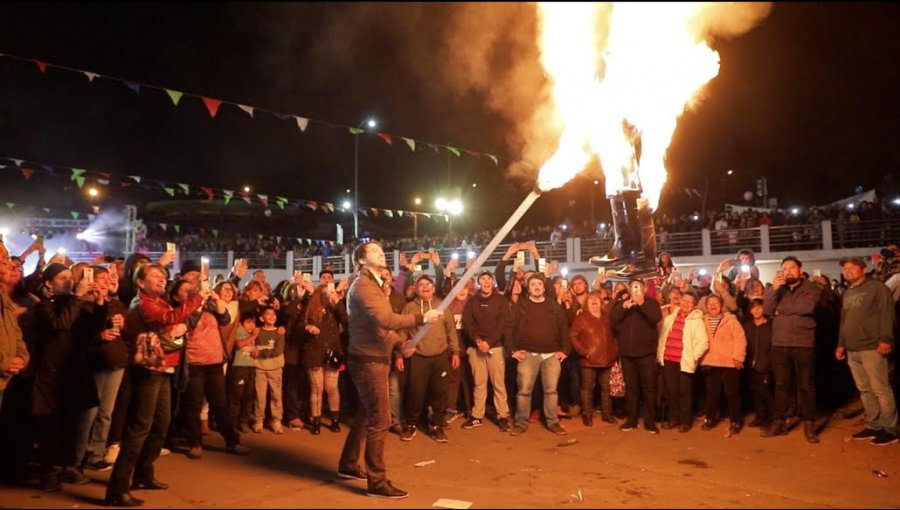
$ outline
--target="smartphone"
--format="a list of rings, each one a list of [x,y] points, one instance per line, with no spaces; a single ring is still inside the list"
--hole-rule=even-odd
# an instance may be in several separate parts
[[[422,271],[422,265],[420,264],[418,264],[414,266],[414,271],[418,272]]]
[[[43,244],[45,238],[44,234],[37,234],[35,238],[35,241],[38,243]]]
[[[698,273],[700,276],[704,276],[708,274],[707,273],[706,269],[700,269]]]
[[[299,276],[302,280],[302,271],[300,270],[294,270],[293,273],[294,280],[298,280],[297,279]]]
[[[467,253],[467,258],[470,259],[474,259],[476,256],[475,252],[471,250],[470,249]]]
[[[177,248],[176,243],[168,242],[166,244],[166,251],[169,252],[176,252]]]
[[[302,281],[305,283],[310,283],[312,282],[311,273],[302,273]]]
[[[561,288],[564,290],[568,289],[568,282],[566,279],[562,279],[561,282]]]
[[[459,254],[455,252],[451,255],[452,260],[458,261],[459,257]]]
[[[65,255],[67,254],[67,250],[63,247],[59,247],[56,251],[58,255]]]
[[[209,272],[210,266],[209,268],[210,261],[209,257],[207,257],[203,256],[202,258],[201,256],[201,275],[207,278],[208,280],[209,276]]]
[[[741,271],[744,273],[749,273],[750,271],[750,266],[745,264],[741,266]]]
[[[517,266],[524,266],[525,262],[525,252],[523,251],[518,251],[516,255],[516,259],[515,264]]]
[[[545,271],[547,263],[545,258],[539,258],[538,271],[539,272],[543,273]]]
[[[327,292],[330,294],[334,294],[335,292],[335,283],[332,282],[327,284]]]
[[[822,276],[821,270],[819,269],[815,269],[814,272],[814,277],[816,277],[817,278]]]
[[[782,270],[777,270],[776,273],[776,278],[783,278],[784,276],[784,271]]]
[[[94,277],[93,268],[89,267],[85,267],[83,271],[83,278],[86,282],[88,284],[93,284],[94,282]]]

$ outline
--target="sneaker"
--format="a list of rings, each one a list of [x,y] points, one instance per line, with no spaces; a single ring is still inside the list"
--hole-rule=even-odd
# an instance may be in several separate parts
[[[99,460],[99,461],[88,464],[85,467],[88,469],[99,472],[103,472],[111,470],[114,464],[109,463],[104,460]]]
[[[203,450],[201,446],[194,446],[189,449],[186,455],[188,459],[201,459],[202,457]]]
[[[557,435],[564,436],[568,434],[568,432],[558,423],[557,423],[550,427],[549,428],[550,431]]]
[[[369,484],[366,495],[372,497],[396,499],[402,499],[408,497],[408,493],[396,487],[388,480],[384,480],[376,484]]]
[[[117,458],[120,450],[120,443],[113,443],[107,447],[106,453],[103,459],[106,462],[110,464],[115,464]]]
[[[626,421],[626,422],[622,424],[619,428],[620,431],[629,431],[635,429],[637,426],[637,424]]]
[[[510,426],[509,419],[507,418],[500,418],[498,424],[499,430],[502,432],[509,432],[510,430]]]
[[[252,425],[251,429],[253,432],[259,434],[263,432],[263,427],[262,423],[258,422],[256,422]]]
[[[510,431],[510,435],[513,436],[518,436],[524,434],[526,430],[526,428],[519,425],[514,425]]]
[[[403,441],[411,441],[415,436],[417,432],[415,425],[406,425],[403,429],[400,438]]]
[[[448,439],[442,427],[435,426],[430,429],[430,435],[436,442],[441,443],[447,443]]]
[[[460,417],[461,413],[457,410],[453,409],[448,409],[445,414],[444,423],[448,425]]]
[[[160,456],[166,456],[171,454],[171,450],[168,448],[163,447],[160,451]]]
[[[659,430],[657,426],[654,424],[647,424],[645,423],[644,427],[646,431],[652,434],[659,434]]]
[[[277,421],[272,423],[272,431],[276,434],[284,434],[284,429],[281,423]]]
[[[40,475],[40,481],[39,486],[41,491],[48,492],[56,492],[61,490],[61,485],[59,477],[55,472],[50,472]]]
[[[877,430],[868,428],[864,428],[863,430],[851,435],[852,440],[871,440],[877,438],[879,435],[880,430]]]
[[[290,420],[288,424],[288,426],[291,430],[295,431],[299,431],[303,429],[303,423],[301,419],[299,418],[295,418],[291,420]]]
[[[482,426],[483,424],[482,419],[476,418],[469,418],[462,426],[463,429],[470,429]]]
[[[534,423],[536,423],[540,421],[541,413],[541,411],[536,409],[536,410],[532,411],[529,416],[529,422]]]
[[[390,426],[389,432],[393,433],[399,436],[401,436],[403,432],[403,426],[399,423],[395,423]]]
[[[81,470],[73,466],[67,466],[59,476],[59,480],[65,483],[76,485],[82,485],[90,482],[90,479],[84,476]]]
[[[226,447],[226,452],[233,455],[244,456],[249,455],[250,451],[249,448],[241,444],[231,445]]]
[[[342,479],[359,480],[364,481],[368,479],[367,474],[362,469],[358,467],[349,470],[345,469],[339,469],[337,472],[337,476]]]
[[[879,435],[871,441],[872,445],[880,446],[884,446],[896,443],[898,442],[898,435],[884,431],[879,431]]]

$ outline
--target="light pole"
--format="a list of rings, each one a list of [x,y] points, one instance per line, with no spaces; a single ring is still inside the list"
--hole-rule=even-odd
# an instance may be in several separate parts
[[[358,181],[358,148],[359,132],[354,132],[354,147],[355,145],[354,156],[354,234],[354,238],[359,239],[358,222],[358,215],[359,205],[358,190],[359,186]],[[359,129],[363,129],[364,124],[370,129],[377,127],[377,121],[371,117],[360,122]]]
[[[591,213],[590,217],[591,225],[591,229],[595,234],[597,230],[595,220],[595,197],[597,190],[597,186],[600,181],[595,179],[593,182],[594,186],[591,190]]]
[[[415,209],[415,213],[413,214],[414,224],[414,234],[413,238],[417,240],[417,231],[418,215],[419,207],[421,204],[421,200],[418,196],[414,199]]]

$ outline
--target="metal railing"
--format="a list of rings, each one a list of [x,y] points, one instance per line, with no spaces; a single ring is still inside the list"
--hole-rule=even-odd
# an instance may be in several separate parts
[[[761,228],[746,228],[744,229],[730,229],[710,231],[711,250],[713,254],[733,254],[743,248],[747,248],[752,249],[755,253],[761,251]]]
[[[695,232],[663,233],[657,232],[657,252],[665,251],[668,252],[673,256],[689,256],[702,255],[702,231]]]

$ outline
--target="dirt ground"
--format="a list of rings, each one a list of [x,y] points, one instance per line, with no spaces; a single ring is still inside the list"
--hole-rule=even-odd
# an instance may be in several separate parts
[[[639,428],[625,433],[596,419],[593,428],[584,427],[579,419],[562,421],[571,433],[565,437],[555,436],[539,424],[531,424],[526,434],[515,438],[501,432],[491,423],[473,430],[461,430],[459,419],[448,427],[449,443],[439,445],[421,432],[408,444],[389,434],[386,452],[389,478],[411,495],[406,500],[388,500],[365,497],[365,482],[340,481],[333,475],[346,430],[338,435],[325,430],[317,438],[306,431],[288,431],[281,437],[269,432],[245,435],[244,441],[253,451],[247,458],[225,455],[221,436],[207,436],[204,458],[193,461],[176,452],[157,462],[157,478],[172,485],[167,491],[134,491],[150,508],[429,508],[441,497],[473,502],[472,508],[593,508],[597,507],[790,508],[900,508],[900,444],[878,447],[848,437],[861,426],[858,418],[833,423],[822,432],[820,445],[807,444],[800,428],[783,437],[762,439],[757,429],[745,429],[740,435],[726,438],[726,422],[709,432],[695,426],[687,435],[668,430],[654,436]],[[109,473],[86,472],[93,482],[82,486],[65,485],[61,493],[41,493],[36,487],[0,488],[0,508],[87,508],[101,503]],[[414,467],[415,462],[436,460],[425,467]],[[885,472],[886,477],[875,476],[873,469]]]

